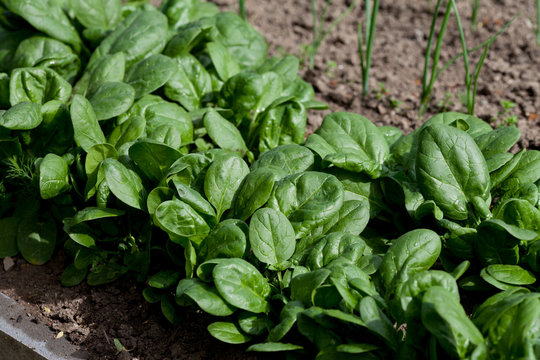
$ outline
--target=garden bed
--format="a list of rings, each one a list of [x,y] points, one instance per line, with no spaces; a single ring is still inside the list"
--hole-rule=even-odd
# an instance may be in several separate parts
[[[250,359],[270,357],[245,352],[245,346],[226,345],[209,336],[206,327],[212,320],[204,312],[186,310],[180,314],[180,325],[174,328],[165,321],[158,306],[146,304],[141,294],[142,287],[133,281],[120,280],[108,285],[93,287],[84,284],[71,288],[60,287],[60,276],[69,262],[62,252],[44,265],[38,267],[27,263],[20,257],[15,258],[16,265],[8,271],[0,270],[0,290],[26,307],[30,318],[51,328],[51,338],[60,334],[89,354],[89,359]],[[361,83],[359,61],[356,49],[356,24],[361,12],[358,8],[340,24],[321,46],[314,70],[303,67],[300,74],[316,89],[316,98],[328,104],[331,112],[343,110],[362,114],[378,125],[394,125],[407,133],[419,126],[418,105],[424,52],[431,16],[427,1],[381,3],[375,41],[369,94],[365,99],[360,96]],[[485,120],[495,119],[495,123],[503,123],[508,116],[517,115],[517,127],[523,132],[519,147],[540,148],[540,46],[536,45],[532,28],[536,25],[527,17],[535,11],[533,1],[501,1],[481,4],[478,30],[472,35],[466,20],[467,39],[474,45],[479,44],[497,31],[518,12],[524,12],[491,47],[479,81],[476,115]],[[266,38],[274,55],[290,54],[301,56],[303,47],[311,41],[310,5],[308,1],[301,5],[298,1],[261,1],[251,0],[246,2],[248,19]],[[440,76],[435,86],[434,98],[425,119],[439,111],[464,110],[458,96],[463,90],[463,71],[459,61]],[[457,30],[450,25],[442,55],[444,61],[457,54],[459,47]],[[317,128],[326,112],[309,112],[308,119],[311,131]],[[336,18],[350,2],[340,0],[329,10],[330,19]],[[217,0],[216,4],[223,10],[236,10],[236,0]],[[461,1],[459,5],[463,20],[471,18],[468,3]],[[503,98],[517,105],[504,114],[501,102]],[[118,352],[113,339],[117,339],[127,351]]]

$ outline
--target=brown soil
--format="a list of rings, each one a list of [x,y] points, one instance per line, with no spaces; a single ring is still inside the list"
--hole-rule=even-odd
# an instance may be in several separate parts
[[[227,345],[214,340],[205,330],[211,320],[202,313],[186,311],[182,315],[181,325],[175,329],[162,318],[159,307],[146,305],[141,295],[141,289],[132,281],[119,281],[110,285],[93,288],[83,284],[74,288],[61,288],[59,279],[67,259],[61,254],[44,266],[36,267],[16,258],[16,267],[7,272],[0,270],[0,290],[20,302],[36,322],[45,323],[52,329],[51,337],[61,332],[72,342],[90,353],[90,359],[248,359],[257,357],[244,353],[245,347]],[[432,15],[428,1],[397,0],[392,2],[382,2],[378,18],[370,83],[370,95],[361,97],[361,76],[356,41],[356,26],[363,12],[359,7],[342,22],[320,47],[314,70],[302,69],[302,76],[314,85],[318,99],[329,104],[331,111],[350,111],[362,114],[380,125],[396,125],[406,133],[418,125],[418,105],[423,64],[423,56]],[[481,3],[478,31],[470,33],[470,7],[466,1],[458,2],[470,47],[477,45],[499,30],[505,22],[521,11],[522,15],[492,45],[480,77],[475,115],[487,120],[495,118],[497,123],[503,122],[501,99],[508,100],[517,104],[509,113],[518,117],[518,126],[522,131],[521,147],[540,148],[540,46],[536,45],[533,33],[534,23],[529,17],[534,11],[534,1],[487,0]],[[312,23],[309,1],[287,0],[246,1],[249,21],[266,36],[272,54],[302,54],[302,50],[311,40]],[[435,84],[434,96],[428,114],[446,110],[463,110],[458,96],[464,91],[462,62],[458,61],[443,74]],[[450,22],[441,58],[446,61],[461,50],[455,24]],[[334,0],[328,16],[334,20],[351,0]],[[237,0],[214,0],[224,10],[236,10]],[[309,119],[311,131],[319,125],[324,113],[312,112]],[[124,351],[117,355],[113,342],[116,337],[129,352]]]
[[[8,272],[0,269],[0,291],[14,299],[23,306],[33,322],[47,324],[51,330],[51,337],[57,336],[61,332],[68,340],[88,353],[90,360],[119,359],[161,360],[168,359],[259,359],[255,354],[245,353],[245,346],[232,346],[213,339],[206,331],[206,326],[215,320],[198,311],[185,311],[181,313],[181,325],[176,329],[168,323],[161,314],[159,306],[152,306],[145,302],[141,294],[142,288],[132,281],[126,280],[99,287],[91,287],[85,284],[72,288],[65,288],[60,285],[60,275],[69,261],[61,252],[44,266],[34,266],[27,263],[21,258],[16,259],[16,266]],[[114,344],[116,337],[127,350],[118,354]]]

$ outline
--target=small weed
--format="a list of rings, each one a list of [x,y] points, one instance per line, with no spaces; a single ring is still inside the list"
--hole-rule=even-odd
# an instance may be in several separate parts
[[[123,346],[119,339],[115,338],[114,338],[113,342],[116,349],[117,350],[116,355],[120,354],[123,351],[129,352],[133,350],[134,349],[128,349]]]
[[[331,79],[334,77],[334,72],[337,67],[337,66],[336,62],[332,61],[328,61],[327,64],[327,68],[325,71],[326,76]]]
[[[498,111],[497,116],[491,118],[491,122],[497,122],[498,119],[501,122],[496,127],[507,126],[516,126],[518,119],[516,115],[510,113],[513,108],[517,105],[511,101],[502,99],[500,103],[502,107],[502,110]]]
[[[378,85],[378,89],[375,90],[375,95],[377,100],[381,100],[384,97],[388,95],[388,92],[385,86],[382,82],[379,82]]]
[[[403,105],[403,101],[401,101],[392,97],[389,97],[389,103],[391,108],[394,109],[399,112],[401,109],[401,105]]]
[[[445,94],[444,98],[440,100],[439,101],[437,104],[439,111],[444,112],[448,111],[454,105],[452,93],[449,91],[448,90]]]

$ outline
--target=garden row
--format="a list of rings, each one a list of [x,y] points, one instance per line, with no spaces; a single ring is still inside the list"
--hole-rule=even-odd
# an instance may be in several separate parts
[[[265,352],[288,351],[294,358],[341,359],[432,358],[443,357],[485,359],[514,358],[533,359],[540,357],[540,296],[537,278],[540,272],[540,151],[509,152],[521,135],[515,127],[493,128],[474,116],[457,113],[441,113],[407,136],[394,126],[377,127],[360,115],[340,112],[326,116],[320,128],[306,139],[306,109],[324,109],[325,105],[313,100],[313,88],[299,77],[297,57],[268,58],[264,38],[236,14],[220,12],[210,3],[182,0],[165,1],[159,9],[137,1],[122,6],[121,1],[33,1],[1,0],[5,8],[1,31],[0,125],[0,257],[20,254],[31,264],[44,264],[60,246],[74,258],[61,277],[64,286],[105,284],[127,276],[149,284],[142,293],[148,302],[158,303],[165,317],[176,326],[182,307],[199,308],[217,318],[208,328],[211,335],[227,343],[250,343],[248,350]]]

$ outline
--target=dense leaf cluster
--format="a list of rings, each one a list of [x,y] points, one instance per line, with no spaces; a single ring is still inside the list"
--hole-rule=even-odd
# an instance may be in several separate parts
[[[325,107],[313,99],[313,88],[297,76],[298,61],[295,57],[269,58],[263,37],[233,13],[219,13],[214,5],[194,0],[169,0],[158,9],[141,2],[62,0],[32,1],[0,0],[3,6],[0,49],[0,186],[0,257],[20,254],[32,264],[44,264],[59,246],[74,258],[61,277],[64,286],[74,286],[86,280],[91,286],[107,283],[126,275],[148,284],[142,293],[148,302],[159,303],[166,318],[175,325],[182,321],[178,306],[199,308],[220,319],[207,327],[211,335],[227,343],[250,343],[248,350],[266,352],[287,351],[292,358],[342,359],[435,358],[506,359],[537,359],[540,355],[540,296],[537,279],[540,269],[540,151],[508,152],[521,136],[514,127],[494,129],[478,118],[458,113],[438,114],[412,133],[405,136],[395,127],[378,127],[358,114],[334,113],[326,116],[320,128],[305,141],[306,109]]]

